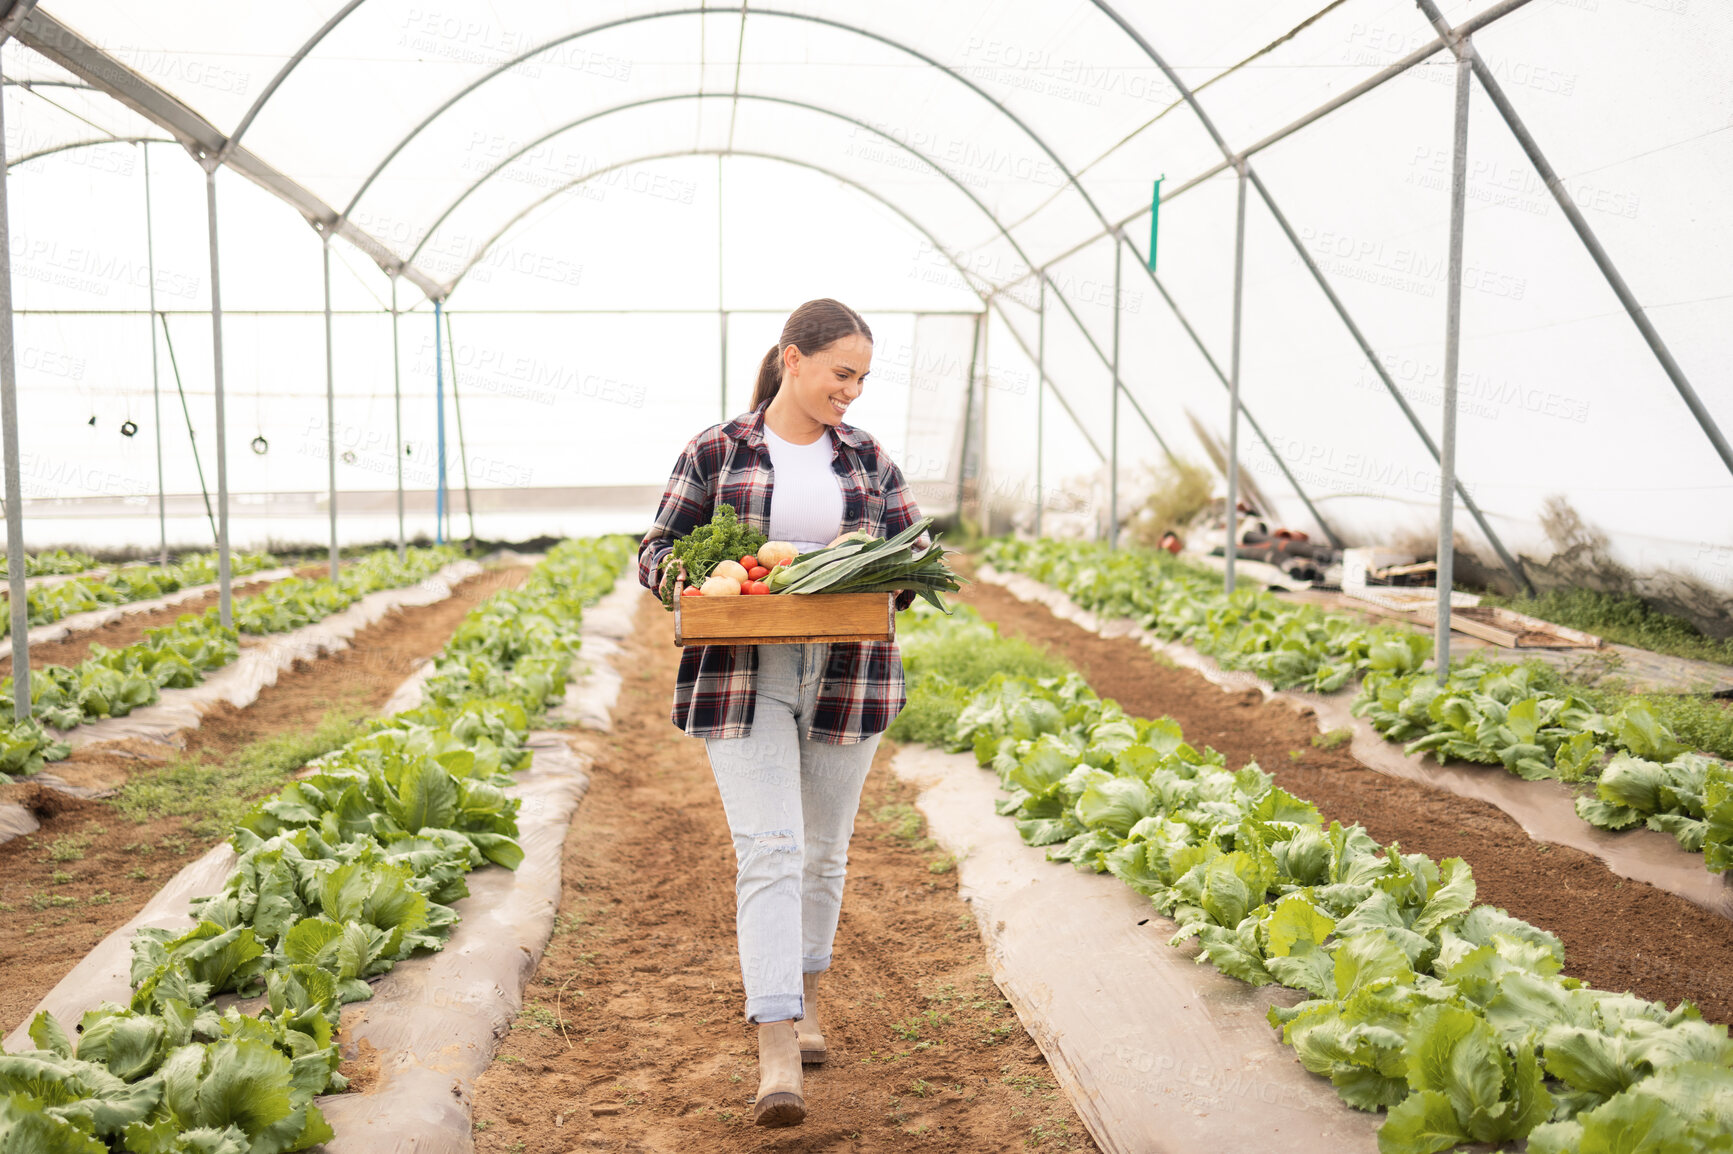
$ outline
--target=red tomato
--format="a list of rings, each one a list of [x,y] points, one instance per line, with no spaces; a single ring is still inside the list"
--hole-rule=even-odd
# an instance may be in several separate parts
[[[743,588],[743,592],[749,595],[767,595],[771,592],[766,584],[761,581],[751,581]]]
[[[684,590],[682,596],[702,596],[702,592],[700,588],[696,587],[689,587]]]
[[[760,564],[749,569],[748,574],[749,578],[754,581],[761,581],[769,574],[770,570]]]
[[[793,558],[784,558],[776,562],[776,567],[786,566],[792,564]]]
[[[739,560],[740,565],[750,573],[754,568],[759,567],[759,563],[754,555],[744,555]]]

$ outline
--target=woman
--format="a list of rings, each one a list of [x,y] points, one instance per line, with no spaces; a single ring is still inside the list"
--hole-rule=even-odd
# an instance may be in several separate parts
[[[827,1056],[817,1012],[818,977],[829,967],[843,889],[847,850],[863,784],[880,736],[904,705],[902,666],[894,643],[686,647],[682,655],[671,721],[686,733],[705,740],[737,855],[737,930],[748,1021],[758,1024],[760,1078],[753,1119],[766,1127],[796,1124],[806,1117],[800,1069]],[[656,590],[673,542],[711,519],[717,503],[731,504],[743,524],[805,550],[823,547],[842,532],[864,530],[877,538],[895,535],[920,517],[900,471],[871,436],[842,422],[848,406],[861,394],[872,360],[872,332],[856,311],[827,297],[796,308],[762,362],[749,414],[699,433],[681,454],[639,554],[639,580]],[[899,594],[899,609],[914,598]]]

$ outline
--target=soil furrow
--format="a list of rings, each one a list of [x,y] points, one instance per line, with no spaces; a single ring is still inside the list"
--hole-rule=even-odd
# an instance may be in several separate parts
[[[1254,759],[1281,787],[1316,804],[1327,819],[1361,823],[1381,843],[1399,842],[1405,851],[1465,859],[1474,871],[1479,899],[1557,934],[1566,945],[1566,972],[1597,987],[1673,1003],[1689,998],[1712,1022],[1733,1023],[1733,923],[1663,890],[1619,877],[1591,854],[1532,840],[1514,820],[1492,805],[1379,774],[1361,765],[1345,748],[1319,748],[1316,721],[1281,703],[1265,702],[1257,692],[1228,694],[1193,671],[1166,664],[1132,639],[1105,639],[993,585],[977,582],[961,595],[1009,635],[1023,637],[1070,661],[1100,695],[1116,699],[1131,715],[1174,718],[1194,745],[1213,745],[1234,767]]]
[[[554,937],[525,994],[525,1009],[477,1088],[474,1105],[478,1149],[485,1152],[642,1151],[979,1151],[1095,1149],[1032,1041],[996,989],[968,906],[957,898],[955,870],[924,834],[911,791],[891,777],[887,744],[868,780],[850,852],[849,877],[832,969],[824,980],[820,1011],[832,1056],[806,1075],[807,1122],[789,1130],[760,1130],[749,1119],[756,1082],[756,1032],[742,1020],[740,972],[734,930],[734,856],[702,744],[674,730],[667,718],[678,654],[659,606],[647,605],[620,665],[627,673],[611,734],[580,739],[595,759],[592,784],[566,839],[561,909]]]

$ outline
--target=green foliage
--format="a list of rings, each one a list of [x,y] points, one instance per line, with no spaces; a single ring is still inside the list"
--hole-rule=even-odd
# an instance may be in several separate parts
[[[1430,1154],[1472,1142],[1507,1143],[1531,1137],[1530,1150],[1556,1152],[1733,1150],[1733,1044],[1724,1028],[1703,1023],[1689,1003],[1672,1009],[1631,996],[1593,990],[1563,975],[1564,951],[1557,938],[1492,907],[1478,905],[1468,863],[1381,847],[1359,826],[1326,825],[1314,806],[1278,788],[1254,763],[1230,770],[1220,753],[1190,746],[1172,720],[1127,717],[1115,703],[1097,698],[1076,676],[1035,678],[1000,675],[990,678],[962,708],[946,744],[971,750],[1007,791],[998,811],[1014,820],[1023,839],[1077,868],[1113,873],[1181,926],[1174,942],[1197,938],[1200,960],[1246,982],[1287,984],[1311,995],[1293,1008],[1273,1007],[1269,1017],[1307,1070],[1330,1079],[1346,1102],[1359,1109],[1390,1111],[1378,1139],[1386,1154]],[[1693,784],[1645,768],[1612,775],[1619,799],[1657,805]],[[1705,822],[1733,830],[1733,782],[1706,771],[1701,789]],[[1662,734],[1637,718],[1608,726],[1655,754],[1670,752]],[[933,627],[970,629],[962,620]]]
[[[1135,513],[1128,528],[1131,538],[1142,546],[1156,547],[1165,532],[1182,528],[1210,504],[1214,493],[1215,475],[1210,466],[1184,458],[1169,458],[1149,468],[1150,494]]]
[[[960,589],[959,579],[944,562],[945,551],[935,535],[924,548],[916,543],[933,521],[925,516],[889,539],[877,539],[860,532],[835,545],[800,555],[788,565],[775,567],[766,581],[772,592],[794,594],[913,591],[938,610],[949,611],[940,594]]]
[[[987,546],[983,558],[997,569],[1023,573],[1067,593],[1077,604],[1104,616],[1126,617],[1165,640],[1179,641],[1212,657],[1225,668],[1248,670],[1282,688],[1298,688],[1327,693],[1342,689],[1367,670],[1415,670],[1431,655],[1430,640],[1412,631],[1370,625],[1309,606],[1298,606],[1249,587],[1227,597],[1218,574],[1194,568],[1162,550],[1110,549],[1097,543],[1042,540],[1030,542],[1002,539]]]
[[[289,630],[324,618],[372,592],[419,582],[459,556],[456,548],[445,546],[429,549],[411,549],[401,562],[393,550],[381,550],[344,569],[337,580],[289,578],[233,605],[235,628],[221,627],[219,609],[213,605],[202,614],[182,614],[173,625],[145,630],[144,640],[113,651],[94,643],[86,660],[74,667],[51,665],[31,671],[32,719],[0,728],[0,774],[33,773],[44,763],[68,756],[68,746],[51,738],[41,723],[65,730],[101,718],[125,716],[137,708],[157,702],[162,688],[185,688],[201,683],[205,674],[234,660],[239,654],[239,634]],[[11,693],[12,678],[0,679],[0,694]],[[258,563],[274,560],[260,553]]]
[[[160,597],[191,586],[209,583],[217,579],[216,553],[190,556],[179,563],[165,566],[136,565],[119,568],[102,577],[83,577],[33,587],[27,591],[28,624],[33,627],[48,624],[74,614]],[[231,555],[231,573],[239,575],[277,567],[277,559],[266,553],[236,553]],[[10,618],[0,619],[0,636],[9,632]],[[54,569],[49,572],[77,572],[90,566],[86,564],[70,569]],[[91,562],[85,555],[69,555]],[[33,568],[28,575],[38,575]]]
[[[906,681],[907,703],[887,733],[895,740],[949,746],[953,725],[975,691],[1000,671],[1034,677],[1062,676],[1069,669],[1061,660],[1019,639],[1001,637],[996,627],[983,619],[971,606],[955,606],[949,618],[922,601],[899,615],[897,628]]]
[[[441,948],[458,918],[451,904],[468,894],[466,874],[491,862],[513,868],[523,859],[515,838],[517,803],[502,788],[530,757],[524,741],[554,682],[538,674],[515,684],[514,670],[570,662],[581,607],[607,589],[634,555],[630,540],[563,542],[516,594],[502,593],[510,610],[484,603],[460,627],[447,657],[489,661],[507,684],[498,695],[447,681],[440,696],[421,707],[371,724],[318,759],[318,772],[253,805],[233,833],[238,865],[218,893],[192,903],[199,923],[185,932],[146,928],[134,935],[130,1006],[106,1003],[85,1015],[75,1038],[46,1013],[31,1023],[32,1052],[0,1056],[0,1146],[5,1149],[148,1154],[271,1154],[308,1149],[334,1137],[313,1099],[344,1088],[335,1036],[342,1005],[372,996],[368,982],[416,951]],[[257,773],[276,772],[354,730],[354,724],[328,720],[323,735],[252,747],[242,756]],[[212,999],[227,992],[266,999],[258,1015],[216,1011]],[[514,600],[526,594],[541,607],[532,615]]]
[[[140,822],[167,817],[191,817],[193,831],[208,834],[233,829],[259,794],[281,786],[284,775],[362,735],[369,727],[360,715],[343,711],[329,711],[311,731],[289,731],[261,739],[215,761],[202,754],[178,758],[147,772],[135,772],[111,803],[127,817]]]
[[[80,552],[73,552],[62,549],[56,549],[25,555],[25,572],[27,577],[78,573],[95,566],[96,561],[93,556]],[[9,576],[9,557],[0,556],[0,576]]]
[[[676,561],[684,561],[686,583],[690,586],[700,585],[718,563],[752,554],[768,540],[765,535],[741,523],[732,505],[719,503],[709,524],[698,527],[675,543],[664,564],[663,577],[659,592],[664,604],[671,608],[675,583],[679,575]]]
[[[1609,641],[1626,644],[1669,655],[1733,665],[1733,638],[1713,638],[1703,635],[1689,620],[1658,610],[1634,595],[1609,593],[1585,589],[1551,590],[1537,597],[1508,598],[1495,595],[1484,595],[1483,603],[1506,607],[1547,621],[1596,634]]]

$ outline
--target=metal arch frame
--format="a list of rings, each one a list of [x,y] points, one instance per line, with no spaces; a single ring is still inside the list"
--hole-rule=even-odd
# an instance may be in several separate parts
[[[1066,179],[1068,187],[1074,189],[1106,231],[1116,237],[1116,244],[1124,241],[1117,229],[1110,225],[1105,216],[1084,187],[1078,177],[1038,133],[1002,103],[961,73],[910,46],[890,37],[842,22],[810,14],[763,9],[754,11],[756,15],[781,17],[830,27],[873,40],[918,59],[966,87],[986,101],[1002,116],[1010,121],[1054,162]],[[701,18],[713,11],[725,14],[733,14],[728,10],[690,9],[690,8],[638,14],[606,22],[563,35],[536,46],[476,78],[448,98],[399,140],[367,177],[344,210],[344,216],[353,211],[372,184],[409,143],[437,119],[463,99],[499,75],[549,49],[595,33],[650,20],[695,15]],[[1328,538],[1336,541],[1337,535],[1320,514],[1289,469],[1286,463],[1270,444],[1260,428],[1247,412],[1247,418],[1271,452],[1292,488]],[[1111,369],[1112,363],[1057,285],[1053,285],[1057,298],[1099,359]],[[1150,420],[1142,406],[1114,369],[1115,398],[1122,389],[1141,419],[1171,460],[1172,454],[1162,436]],[[873,131],[913,154],[948,178],[944,169],[894,137],[872,126],[823,108],[786,101],[792,105],[811,108],[816,111],[844,119]],[[1001,234],[1009,240],[1028,266],[1051,285],[1046,265],[1037,269],[1010,234],[1009,227],[1000,222],[989,212],[988,217]],[[1006,316],[1007,325],[1012,331],[1014,338],[1025,353],[1029,353],[1026,343]],[[455,201],[430,228],[429,236],[457,205]],[[483,176],[483,180],[508,162],[509,159]],[[572,127],[595,117],[586,117],[566,127]],[[559,133],[562,129],[539,138],[544,141]],[[620,108],[641,106],[652,101],[643,101]],[[424,240],[416,246],[415,253],[419,253]],[[1491,537],[1490,526],[1482,526]],[[1171,299],[1163,292],[1163,297],[1172,305]],[[1115,300],[1116,315],[1120,304]],[[1211,127],[1211,134],[1221,140]],[[1240,401],[1241,412],[1246,410]],[[741,97],[737,94],[733,97],[736,101]],[[479,180],[468,191],[479,185]],[[699,92],[699,98],[708,95]],[[1189,96],[1189,91],[1179,86]],[[962,186],[953,179],[952,183]]]
[[[754,100],[806,110],[840,120],[871,132],[920,160],[962,193],[1002,235],[1026,266],[1034,268],[1034,263],[1008,228],[985,203],[941,165],[885,130],[851,116],[813,103],[756,93],[696,93],[667,94],[628,102],[585,115],[561,125],[528,142],[475,179],[439,214],[407,259],[413,261],[434,234],[468,197],[522,156],[550,140],[607,115],[661,103],[708,99]],[[1340,539],[1318,509],[1241,399],[1238,407],[1287,479],[1293,490],[1328,539],[1340,548]],[[1112,361],[1102,349],[1063,292],[1044,269],[1039,272],[1043,283],[1052,286],[1054,294],[1105,368],[1113,369]],[[1172,460],[1172,451],[1121,374],[1114,372],[1114,381],[1167,456]],[[1170,296],[1162,289],[1162,297],[1225,387],[1227,383],[1210,354]],[[1024,352],[1032,356],[1023,337],[1001,309],[1013,338]],[[1067,413],[1082,427],[1075,413],[1066,405]],[[1043,368],[1041,374],[1043,383],[1051,383]],[[449,293],[463,272],[446,287]],[[944,250],[935,240],[935,249]],[[1121,236],[1120,243],[1130,244]],[[1084,435],[1095,446],[1086,431]]]
[[[623,160],[576,178],[538,197],[518,212],[478,247],[476,253],[447,286],[446,296],[455,291],[467,275],[508,232],[529,215],[559,195],[608,173],[631,165],[698,156],[743,157],[786,164],[818,173],[862,193],[891,211],[919,233],[950,262],[963,279],[982,301],[983,309],[996,309],[1011,328],[1009,319],[995,296],[978,288],[967,269],[956,259],[930,229],[893,201],[861,182],[809,161],[775,154],[739,149],[694,148],[644,155]],[[1103,461],[1107,458],[1057,387],[1049,380],[1055,396],[1098,458]],[[1014,339],[1022,346],[1021,339],[1011,327]]]
[[[130,145],[141,145],[151,143],[175,144],[180,142],[168,137],[114,137],[102,139],[73,142],[50,147],[9,160],[6,165],[6,171],[35,160],[62,153],[90,147],[121,144]]]
[[[257,116],[292,72],[322,40],[351,14],[365,0],[349,0],[349,2],[308,38],[273,77],[246,112],[217,155],[220,164],[236,146]]]
[[[344,238],[371,258],[385,273],[410,279],[425,295],[438,291],[438,283],[418,268],[399,259],[382,241],[347,220],[316,194],[241,146],[225,149],[228,140],[214,125],[186,104],[41,9],[33,9],[18,22],[15,39],[167,131],[202,166],[213,172],[220,154],[222,165],[254,182],[307,219]]]
[[[1441,462],[1441,452],[1374,352],[1370,344],[1304,246],[1269,191],[1253,169],[1250,160],[1235,153],[1200,104],[1195,94],[1178,76],[1148,40],[1106,0],[1091,0],[1092,4],[1133,40],[1175,87],[1224,156],[1225,162],[1251,184],[1318,284],[1366,358],[1435,461]],[[1507,550],[1458,475],[1453,480],[1457,493],[1511,576],[1531,594],[1534,588],[1518,560]]]
[[[411,129],[385,156],[363,182],[341,214],[346,219],[380,174],[423,130],[461,100],[495,78],[549,49],[603,31],[651,20],[684,16],[733,15],[732,10],[700,8],[668,9],[637,14],[608,21],[550,39],[505,62],[471,81]],[[973,91],[1032,140],[1055,164],[1066,177],[1067,185],[1075,190],[1106,229],[1107,220],[1074,173],[1040,135],[1000,101],[957,70],[892,37],[845,22],[814,14],[775,9],[754,9],[751,15],[788,19],[831,28],[869,39],[916,58]]]

